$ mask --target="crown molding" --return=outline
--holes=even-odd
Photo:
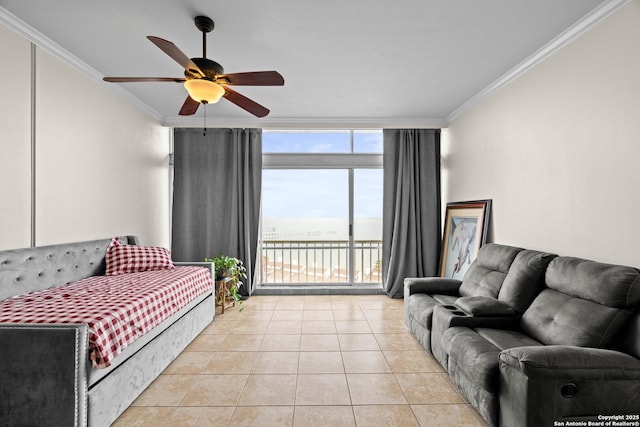
[[[447,123],[445,119],[439,118],[397,118],[393,117],[372,119],[362,118],[293,118],[269,117],[260,119],[248,116],[246,118],[228,117],[207,117],[206,122],[207,127],[213,128],[220,127],[236,127],[241,128],[258,127],[264,129],[361,129],[397,128],[441,128],[446,127]],[[204,127],[204,119],[202,115],[186,117],[169,117],[164,119],[161,125],[169,127]]]
[[[444,118],[397,118],[393,117],[373,119],[361,118],[268,118],[258,119],[250,117],[246,118],[227,118],[223,117],[207,118],[207,127],[260,127],[265,129],[290,128],[413,128],[446,128],[453,121],[488,97],[513,81],[627,4],[630,0],[609,0],[596,8],[576,23],[499,78],[466,101]],[[204,122],[201,116],[182,117],[164,117],[148,105],[118,85],[113,85],[103,82],[101,73],[5,9],[0,6],[0,21],[10,28],[36,45],[102,84],[165,126],[170,127],[202,127]]]
[[[447,126],[465,112],[469,110],[491,95],[510,83],[567,45],[631,1],[632,0],[610,0],[597,7],[577,22],[523,61],[469,99],[448,115],[445,120]]]
[[[163,118],[160,114],[138,98],[133,95],[119,86],[105,83],[102,79],[102,74],[52,40],[5,9],[0,6],[0,21],[8,27],[40,48],[48,52],[64,62],[88,76],[106,87],[156,120],[156,121],[161,122]]]

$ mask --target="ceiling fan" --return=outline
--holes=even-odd
[[[267,108],[228,87],[235,85],[258,86],[284,86],[284,78],[276,71],[262,71],[225,74],[222,65],[206,57],[206,34],[212,31],[215,23],[210,18],[198,15],[195,19],[195,25],[203,33],[203,52],[201,58],[188,58],[173,42],[154,36],[147,36],[147,38],[184,68],[184,77],[103,77],[104,81],[117,83],[140,82],[171,82],[184,83],[186,89],[189,94],[180,110],[179,115],[193,115],[197,110],[200,104],[214,103],[223,97],[257,117],[264,117],[270,112]]]

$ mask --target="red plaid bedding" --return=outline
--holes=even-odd
[[[197,267],[180,267],[172,270],[150,271],[112,276],[95,276],[60,287],[17,296],[0,302],[0,323],[24,323],[87,324],[89,328],[89,356],[95,368],[107,367],[120,352],[139,337],[181,309],[198,296],[213,289],[210,272],[206,269]]]

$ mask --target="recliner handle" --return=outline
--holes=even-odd
[[[562,386],[560,391],[561,395],[565,398],[572,398],[576,396],[578,392],[578,388],[576,384],[572,383],[569,383]]]

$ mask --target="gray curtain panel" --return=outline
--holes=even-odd
[[[244,295],[250,295],[254,286],[260,205],[262,165],[262,129],[208,129],[204,137],[202,129],[178,128],[174,130],[174,176],[172,230],[172,256],[175,261],[201,261],[208,257],[213,257],[222,253],[242,259],[247,269],[246,285],[239,289]]]
[[[384,142],[383,227],[383,257],[382,261],[383,285],[386,294],[394,298],[403,298],[403,278],[408,277],[438,276],[441,236],[440,139],[440,129],[385,129],[383,134]]]

